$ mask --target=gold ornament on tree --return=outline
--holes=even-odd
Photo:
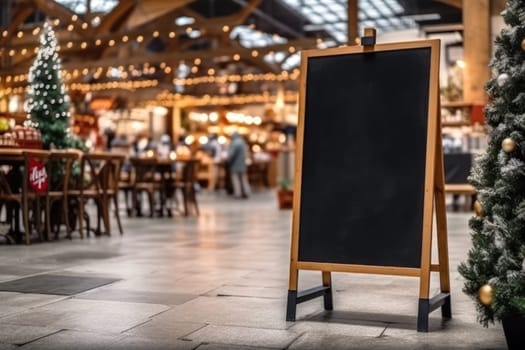
[[[502,142],[501,146],[504,152],[508,153],[513,152],[516,148],[517,145],[515,141],[511,138],[505,138]]]
[[[478,200],[476,200],[473,205],[474,210],[477,216],[481,218],[485,217],[484,216],[483,208],[481,204]]]
[[[478,291],[478,296],[479,300],[483,305],[488,306],[492,304],[493,302],[493,288],[488,284],[484,284],[486,285],[481,286],[479,290]]]
[[[524,38],[521,42],[521,47],[524,52],[525,50],[525,40]]]

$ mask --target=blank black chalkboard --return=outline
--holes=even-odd
[[[417,268],[421,266],[421,261],[429,98],[431,51],[429,47],[422,47],[387,51],[354,53],[307,57],[306,81],[303,118],[303,131],[300,188],[298,261]]]
[[[333,310],[332,283],[331,272],[348,272],[382,274],[418,277],[420,281],[419,289],[417,330],[427,332],[430,312],[439,308],[444,319],[451,318],[450,288],[441,126],[439,119],[439,39],[375,45],[375,29],[366,27],[360,45],[302,52],[299,111],[297,134],[295,190],[286,321],[295,321],[297,304],[322,296],[325,310]],[[321,271],[322,285],[298,291],[300,270]],[[430,297],[430,272],[439,272],[440,293]],[[438,262],[432,260],[432,241],[435,226]]]

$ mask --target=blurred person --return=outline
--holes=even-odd
[[[103,130],[104,150],[109,151],[111,150],[112,144],[116,136],[115,130],[113,128],[107,127]]]
[[[162,176],[163,186],[164,186],[163,191],[160,195],[161,196],[160,200],[165,203],[166,214],[171,217],[173,208],[176,204],[175,195],[175,183],[176,163],[170,163],[157,165],[156,170]],[[163,134],[160,138],[158,144],[157,142],[156,150],[158,157],[162,159],[170,159],[170,153],[175,150],[175,146],[169,134]],[[161,210],[158,215],[163,216],[163,212]]]
[[[218,140],[218,134],[211,134],[209,137],[208,147],[208,151],[214,163],[210,166],[213,166],[213,186],[215,190],[219,190],[220,176],[220,171],[221,163],[223,159],[222,154],[222,148]]]
[[[151,138],[146,133],[142,132],[142,133],[138,134],[136,139],[133,143],[133,149],[136,156],[144,156],[148,150],[153,150],[154,148],[154,144]]]
[[[228,149],[228,153],[226,161],[229,169],[233,190],[233,194],[235,198],[248,198],[251,193],[251,189],[248,181],[247,172],[247,167],[246,163],[247,159],[247,144],[238,132],[234,132],[231,137],[231,142]]]
[[[159,142],[157,145],[157,153],[159,157],[164,158],[169,158],[170,152],[175,150],[175,146],[173,143],[169,134],[162,134],[160,138]]]
[[[122,166],[122,171],[127,172],[131,171],[131,165],[129,162],[129,158],[132,154],[132,146],[127,137],[127,135],[120,133],[112,141],[110,147],[110,152],[123,155],[126,157],[124,162]]]

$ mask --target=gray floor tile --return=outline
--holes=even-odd
[[[288,329],[298,334],[308,333],[312,332],[321,335],[319,336],[341,335],[349,337],[361,336],[370,337],[380,337],[386,329],[387,325],[382,326],[376,325],[366,325],[360,324],[360,325],[340,323],[330,322],[301,321],[296,323]]]
[[[115,343],[111,345],[111,349],[134,350],[142,350],[146,349],[157,350],[191,350],[196,348],[199,344],[192,341],[174,340],[163,338],[144,338],[127,336],[121,338]]]
[[[84,350],[107,349],[111,349],[123,337],[120,335],[110,335],[91,332],[83,332],[67,330],[64,330],[20,347],[20,349],[27,350],[68,350],[73,349]]]
[[[175,340],[188,335],[206,326],[206,324],[183,322],[177,322],[174,316],[172,321],[165,318],[160,318],[157,316],[144,323],[125,331],[123,334],[143,338],[153,338]]]
[[[25,293],[7,292],[0,292],[0,318],[9,315],[22,312],[32,308],[49,304],[65,299],[67,297],[61,296],[50,295],[32,294]]]
[[[188,302],[182,305],[177,306],[157,317],[162,318],[175,316],[177,320],[181,322],[206,323],[217,325],[239,326],[275,329],[285,329],[290,326],[285,320],[285,305],[283,300],[256,298],[224,297],[199,297]],[[298,317],[305,317],[317,307],[315,303],[310,303],[298,311]]]
[[[281,299],[285,296],[287,292],[281,288],[259,287],[240,286],[232,285],[226,285],[213,290],[207,293],[208,296],[225,296],[248,297],[266,298],[273,299]]]
[[[61,330],[59,328],[43,327],[30,326],[12,325],[4,324],[0,323],[0,343],[4,343],[16,345],[21,345],[55,333]]]
[[[22,312],[26,310],[25,308],[12,306],[6,305],[2,305],[0,308],[0,318],[10,315]]]
[[[202,343],[215,343],[239,345],[246,345],[258,347],[263,347],[283,349],[293,342],[299,335],[291,331],[255,328],[224,326],[219,326],[209,325],[191,334],[185,338]]]
[[[208,344],[203,344],[196,348],[195,350],[269,350],[273,348],[263,347],[243,346],[228,344],[224,344],[210,343]]]
[[[391,327],[387,327],[383,335],[388,338],[392,342],[397,342],[399,338],[417,343],[425,344],[430,347],[437,343],[444,348],[448,347],[453,348],[476,349],[506,349],[505,339],[499,326],[488,328],[484,328],[479,324],[475,337],[472,336],[473,332],[473,325],[456,319],[452,319],[444,324],[444,327],[440,330],[427,333],[418,333],[404,329]]]
[[[44,269],[36,267],[30,267],[15,265],[0,265],[0,275],[6,275],[21,276],[41,273],[46,271],[46,269]]]
[[[72,299],[62,301],[1,319],[2,323],[25,325],[44,326],[56,327],[86,331],[95,331],[107,333],[118,333],[131,328],[146,321],[151,317],[161,312],[168,310],[168,306],[161,305],[104,301],[100,301]]]
[[[119,289],[110,289],[100,288],[98,289],[77,295],[75,298],[82,299],[98,300],[117,301],[140,303],[160,304],[167,305],[177,305],[182,304],[199,296],[197,295],[164,292],[135,291]]]
[[[399,340],[397,343],[393,343],[384,338],[360,337],[351,337],[340,335],[325,335],[314,333],[306,333],[294,342],[288,349],[291,350],[316,350],[320,349],[341,350],[356,349],[401,350],[407,350],[426,349],[419,344],[403,340]],[[448,348],[439,348],[439,344],[435,348],[430,349],[439,349],[444,350]]]

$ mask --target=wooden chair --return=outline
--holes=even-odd
[[[124,196],[124,200],[127,217],[131,217],[133,214],[133,210],[132,197],[134,184],[135,180],[133,171],[129,170],[130,171],[123,170],[121,166],[121,171],[118,186],[118,191],[122,192]]]
[[[156,176],[157,159],[153,157],[148,157],[144,158],[140,157],[131,157],[130,161],[132,165],[133,179],[134,177],[132,196],[132,203],[135,208],[137,216],[142,216],[141,208],[142,204],[139,197],[144,192],[148,198],[150,213],[150,217],[154,217],[155,207],[155,194],[158,192],[160,196],[161,185],[162,183],[160,176]]]
[[[51,152],[49,159],[50,179],[48,195],[46,199],[46,207],[51,209],[47,211],[46,222],[50,223],[48,234],[54,232],[56,240],[58,237],[61,224],[65,225],[67,234],[67,238],[71,239],[72,227],[70,220],[69,208],[70,204],[69,199],[69,192],[74,161],[79,158],[79,153],[75,151],[56,150]],[[58,210],[52,210],[55,206],[59,206]],[[52,215],[56,213],[59,215]]]
[[[103,200],[106,204],[105,210],[107,211],[106,215],[109,217],[109,207],[111,202],[113,202],[115,216],[120,234],[123,234],[122,224],[121,224],[118,198],[119,188],[121,181],[121,172],[122,166],[125,160],[125,155],[111,154],[109,161],[106,165],[107,174],[102,178],[104,182],[102,184],[102,192]],[[107,233],[110,234],[109,228]]]
[[[95,231],[98,234],[102,233],[100,226],[102,220],[104,227],[104,233],[111,235],[109,216],[109,198],[108,189],[111,182],[110,177],[113,170],[112,155],[108,153],[86,153],[82,155],[80,162],[80,175],[77,180],[74,189],[68,190],[68,196],[76,198],[77,204],[78,228],[81,238],[83,238],[83,222],[86,221],[87,228],[86,232],[89,233],[90,229],[90,224],[89,217],[85,210],[85,206],[89,200],[93,201],[97,208],[97,227]]]
[[[46,198],[48,194],[48,187],[42,184],[49,179],[49,155],[47,151],[22,151],[21,163],[14,160],[10,175],[4,172],[0,173],[0,201],[8,207],[14,208],[13,206],[21,208],[22,220],[24,228],[25,243],[30,245],[33,228],[37,231],[40,240],[44,240],[44,233],[50,231],[49,225],[49,221],[45,220],[49,211],[47,204]],[[31,185],[31,178],[36,179],[41,179],[41,187]],[[42,165],[41,169],[35,169],[32,171],[33,162],[37,162]]]
[[[198,169],[200,162],[198,159],[191,159],[185,162],[182,171],[182,175],[179,180],[175,184],[175,189],[180,191],[182,195],[183,205],[184,210],[183,213],[184,217],[189,215],[189,208],[191,204],[194,209],[197,216],[199,215],[199,210],[197,200],[195,185],[198,180]]]
[[[253,188],[269,188],[268,177],[268,166],[269,162],[256,162],[254,161],[248,166],[247,171],[248,180]]]

